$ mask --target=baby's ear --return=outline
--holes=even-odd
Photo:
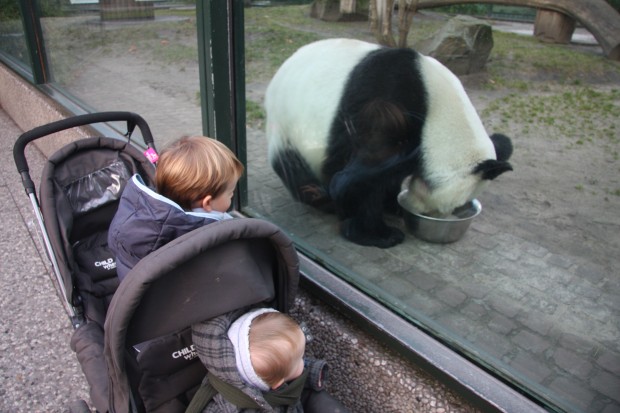
[[[210,195],[206,195],[200,202],[200,207],[206,211],[207,212],[212,212],[213,209],[212,208],[211,204],[212,200],[212,196]]]
[[[277,389],[284,384],[284,379],[281,379],[279,382],[278,381],[274,387],[272,387],[272,390],[276,390]]]

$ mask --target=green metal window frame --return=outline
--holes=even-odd
[[[50,79],[49,67],[44,42],[44,38],[40,20],[40,11],[38,7],[38,2],[34,1],[29,1],[21,0],[20,5],[22,12],[27,43],[32,65],[33,77],[36,84],[47,83]]]
[[[246,152],[245,113],[245,70],[244,47],[244,6],[242,0],[197,0],[196,8],[197,18],[199,66],[203,135],[214,137],[233,149],[242,163],[247,165]],[[238,210],[247,203],[247,178],[240,180],[234,207]]]

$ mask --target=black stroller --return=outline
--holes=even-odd
[[[119,287],[114,258],[107,248],[107,231],[126,181],[138,172],[147,185],[153,186],[154,166],[140,150],[130,144],[131,135],[137,125],[150,153],[154,152],[152,135],[146,122],[138,115],[127,112],[106,112],[73,117],[36,128],[20,136],[14,147],[15,162],[40,225],[45,246],[56,276],[57,285],[63,297],[75,330],[70,342],[90,386],[91,401],[98,412],[184,412],[206,373],[191,343],[191,324],[235,309],[257,304],[266,305],[287,312],[296,294],[299,274],[297,254],[290,239],[274,225],[264,221],[248,218],[218,222],[188,233],[147,256],[134,267]],[[25,156],[25,147],[29,142],[62,130],[95,123],[121,121],[127,123],[127,140],[99,137],[83,139],[64,146],[50,158],[43,171],[39,203]],[[309,411],[343,411],[340,404],[324,392],[311,399]],[[70,412],[90,411],[83,400],[70,405]]]

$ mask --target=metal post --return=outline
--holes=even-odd
[[[197,0],[197,15],[198,47],[201,103],[203,126],[203,133],[224,143],[234,151],[242,162],[246,165],[245,122],[245,93],[243,0]],[[235,203],[236,210],[247,203],[247,181],[245,177],[241,181]]]
[[[30,59],[33,78],[35,84],[43,84],[49,82],[51,78],[49,71],[49,67],[46,54],[42,29],[40,22],[40,12],[37,0],[20,0],[19,3],[24,29],[25,37]]]

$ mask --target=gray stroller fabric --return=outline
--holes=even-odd
[[[74,333],[71,338],[70,346],[75,353],[89,385],[91,402],[96,407],[99,412],[103,412],[107,411],[108,401],[108,377],[103,350],[103,344],[104,340],[102,327],[98,324],[93,322],[89,322],[80,326]]]
[[[76,141],[64,146],[50,157],[43,170],[40,190],[41,210],[68,297],[66,302],[75,303],[79,294],[85,318],[103,325],[107,306],[118,284],[115,267],[105,265],[113,256],[107,248],[107,229],[116,209],[120,195],[126,183],[126,177],[138,172],[150,183],[154,182],[154,167],[139,150],[126,141],[110,138],[96,137]]]
[[[43,170],[40,190],[41,210],[67,296],[65,300],[81,309],[79,319],[73,320],[76,329],[71,340],[71,347],[75,352],[83,372],[89,384],[91,401],[99,412],[108,411],[108,377],[103,351],[103,326],[108,306],[118,285],[113,254],[107,249],[107,229],[116,209],[120,195],[128,178],[135,173],[139,173],[150,183],[154,182],[154,167],[137,148],[126,141],[103,137],[94,137],[76,141],[64,146],[50,157]]]
[[[109,396],[110,412],[129,413],[131,392],[136,391],[128,375],[128,354],[140,351],[142,344],[173,334],[182,336],[183,330],[196,322],[208,319],[232,310],[261,303],[286,312],[293,303],[299,280],[299,265],[297,253],[291,240],[275,225],[265,221],[248,218],[240,218],[211,224],[182,236],[145,257],[130,271],[117,290],[110,304],[105,324],[105,343],[104,352],[109,374]],[[187,394],[188,389],[181,386],[173,391],[178,394]],[[152,407],[167,400],[149,400],[148,404]],[[165,365],[161,357],[158,362]],[[193,384],[198,387],[200,380]],[[175,383],[184,381],[180,378]]]

